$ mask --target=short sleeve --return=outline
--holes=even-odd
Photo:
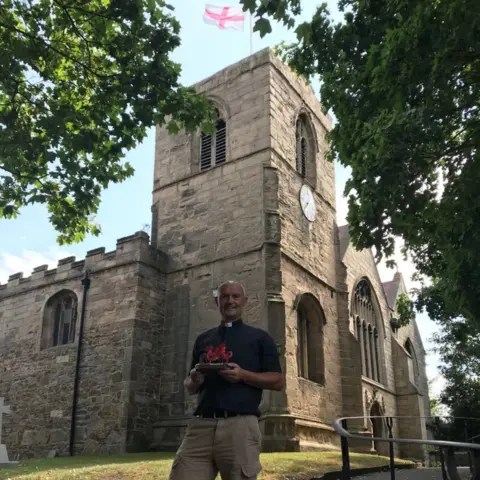
[[[264,373],[267,372],[275,372],[280,373],[282,372],[280,364],[278,352],[276,344],[272,336],[265,332],[265,334],[261,340],[261,359],[260,357],[261,368],[260,372]]]
[[[199,361],[198,341],[198,336],[193,347],[191,363],[189,372],[190,371],[191,371]]]

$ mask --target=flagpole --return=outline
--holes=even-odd
[[[249,30],[250,38],[250,55],[253,55],[253,20],[252,13],[250,13],[250,26]]]

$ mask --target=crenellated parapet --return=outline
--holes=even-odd
[[[42,265],[35,267],[29,276],[24,277],[24,272],[20,272],[10,275],[6,284],[0,284],[0,300],[4,297],[20,293],[26,290],[82,276],[87,269],[92,273],[137,262],[144,264],[165,272],[167,267],[167,257],[164,253],[150,245],[149,235],[143,231],[139,231],[134,234],[117,240],[115,250],[107,252],[105,246],[87,251],[85,258],[77,261],[73,255],[59,260],[56,268],[48,269],[48,265]]]

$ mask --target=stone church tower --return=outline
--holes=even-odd
[[[217,106],[218,116],[215,134],[169,134],[157,128],[153,190],[151,239],[143,231],[119,240],[113,252],[101,248],[88,252],[85,260],[63,259],[53,271],[41,265],[26,279],[21,272],[11,276],[7,285],[0,285],[0,389],[13,414],[4,419],[4,440],[12,454],[24,457],[45,455],[53,449],[60,455],[73,450],[75,454],[177,449],[193,409],[195,398],[186,396],[182,383],[187,375],[195,336],[220,322],[214,299],[218,284],[230,278],[244,283],[249,298],[244,321],[268,330],[277,341],[286,387],[283,392],[265,392],[261,408],[264,451],[305,450],[340,445],[330,421],[337,416],[379,416],[350,426],[367,437],[387,435],[384,416],[411,415],[421,417],[429,414],[424,348],[415,322],[401,329],[395,319],[398,297],[407,291],[399,272],[392,281],[382,285],[371,251],[356,252],[349,243],[348,228],[336,226],[334,168],[325,158],[325,134],[332,126],[312,91],[267,49],[223,70],[195,86]],[[425,438],[426,421],[395,423],[393,434],[408,438]],[[383,453],[382,446],[366,440],[356,448]],[[424,452],[417,447],[396,452],[420,459]]]
[[[311,89],[298,79],[270,51],[266,50],[216,74],[197,85],[198,90],[214,101],[220,114],[216,132],[212,137],[199,134],[170,136],[163,128],[157,130],[153,202],[152,243],[166,253],[172,262],[167,283],[165,345],[169,353],[164,355],[161,400],[166,436],[175,418],[184,425],[193,405],[186,403],[183,390],[178,388],[186,373],[185,366],[196,336],[219,321],[212,292],[223,281],[231,278],[241,281],[246,287],[250,300],[245,320],[268,330],[276,339],[286,374],[286,392],[265,394],[265,447],[287,449],[298,448],[299,429],[319,440],[332,439],[332,430],[328,423],[332,417],[341,413],[340,355],[337,316],[337,281],[338,243],[335,224],[334,166],[324,159],[324,136],[330,125]],[[317,398],[313,404],[305,404],[305,398]],[[297,337],[304,342],[297,348]],[[302,326],[297,335],[297,323]]]

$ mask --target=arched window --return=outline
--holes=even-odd
[[[298,297],[297,306],[297,357],[298,375],[302,377],[323,385],[325,381],[324,344],[324,331],[325,317],[320,304],[314,295],[307,293]]]
[[[73,343],[75,340],[75,333],[77,314],[77,297],[74,292],[67,290],[63,290],[49,299],[45,307],[42,330],[41,348],[45,348]]]
[[[352,314],[355,320],[355,333],[361,347],[361,352],[362,374],[367,377],[379,382],[382,382],[382,364],[381,341],[379,327],[378,309],[376,307],[370,284],[365,278],[358,282],[353,294],[352,305]]]
[[[307,116],[303,113],[298,116],[296,127],[296,169],[302,178],[305,178],[314,187],[316,183],[316,169],[315,140],[313,130]]]
[[[418,385],[419,379],[419,371],[417,359],[415,351],[412,343],[409,337],[405,342],[404,347],[409,356],[409,375],[412,382],[416,385]]]
[[[200,170],[207,170],[213,166],[221,164],[226,161],[226,144],[227,138],[226,122],[220,116],[220,115],[217,109],[217,120],[214,135],[201,132],[200,147]]]

